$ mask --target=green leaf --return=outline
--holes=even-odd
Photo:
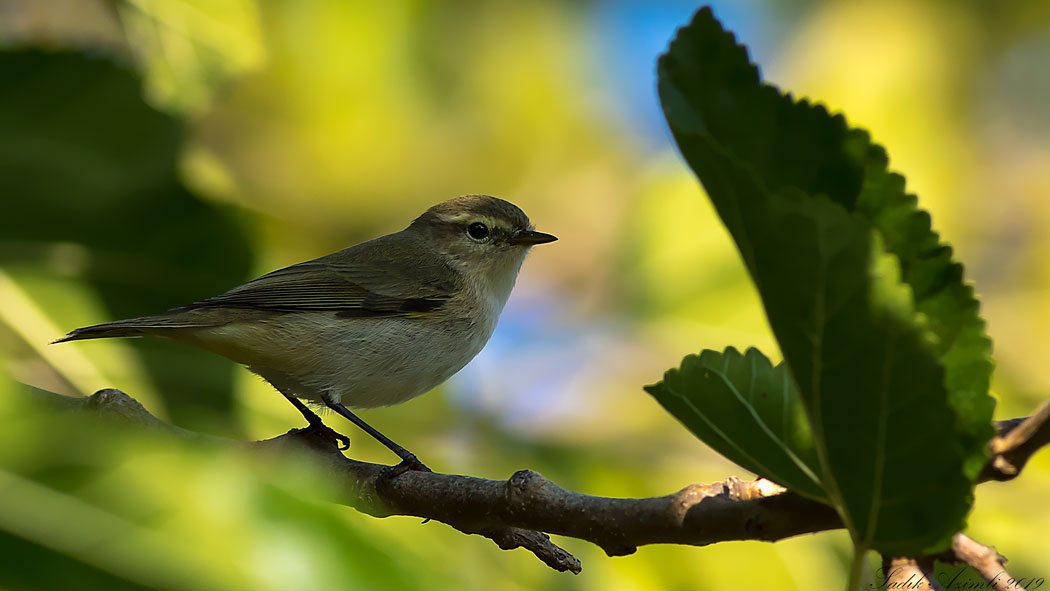
[[[844,118],[763,84],[747,53],[705,8],[679,33],[659,63],[659,90],[664,111],[682,154],[699,178],[730,232],[759,291],[770,322],[810,420],[826,493],[841,515],[858,546],[905,556],[945,549],[952,534],[962,528],[972,500],[973,482],[985,458],[984,445],[991,435],[990,346],[971,288],[962,282],[962,269],[930,228],[929,217],[904,190],[903,178],[887,171],[886,151],[871,142],[865,131],[848,127]]]
[[[775,367],[758,349],[749,348],[744,355],[730,346],[722,353],[709,350],[685,357],[680,368],[667,371],[663,381],[645,388],[666,409],[705,443],[732,461],[759,475],[816,500],[828,501],[821,484],[819,463],[810,428],[794,383],[783,363]]]

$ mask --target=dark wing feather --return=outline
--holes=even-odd
[[[420,257],[433,258],[409,268],[394,261],[405,260],[405,256],[389,257],[388,241],[391,237],[387,236],[314,260],[277,270],[222,294],[190,305],[185,308],[226,307],[249,308],[282,311],[332,310],[346,317],[404,315],[425,313],[438,309],[450,298],[455,286],[455,272],[426,251],[416,248],[405,249],[403,240],[397,254],[410,256],[406,260],[416,260]],[[429,269],[426,273],[419,272],[421,268]]]

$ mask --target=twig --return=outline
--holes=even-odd
[[[986,464],[979,478],[981,482],[990,480],[1005,481],[1016,477],[1032,455],[1038,450],[1050,443],[1050,402],[1046,402],[1032,417],[998,422],[999,434],[989,442],[989,450],[992,457]]]
[[[1007,559],[998,553],[994,547],[984,545],[963,533],[959,532],[953,536],[950,550],[941,554],[919,557],[883,557],[883,575],[885,579],[881,587],[887,589],[923,589],[938,590],[944,588],[935,576],[934,565],[935,561],[953,564],[964,564],[974,569],[988,584],[982,588],[1004,591],[1015,588],[1014,580],[1004,567]],[[948,583],[950,588],[954,585],[961,571]]]
[[[953,537],[952,546],[945,561],[949,562],[966,564],[978,572],[990,586],[989,588],[1000,591],[1017,588],[1012,584],[1014,580],[1005,569],[1006,558],[999,554],[994,547],[982,544],[960,532]]]

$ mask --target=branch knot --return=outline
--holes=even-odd
[[[504,490],[510,512],[515,513],[526,511],[528,506],[536,500],[548,486],[557,486],[537,472],[528,469],[515,472],[506,482]]]

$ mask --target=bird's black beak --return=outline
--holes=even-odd
[[[550,234],[543,233],[530,230],[526,230],[518,233],[507,240],[507,243],[515,245],[526,245],[530,246],[552,242],[558,238]]]

